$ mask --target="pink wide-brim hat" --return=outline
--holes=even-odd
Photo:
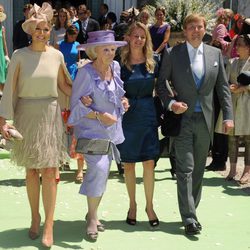
[[[6,18],[7,17],[5,13],[4,12],[0,12],[0,22],[3,22]]]
[[[33,8],[29,11],[29,15],[31,17],[25,21],[22,25],[22,28],[26,33],[31,35],[35,30],[38,24],[42,22],[44,22],[46,23],[52,20],[53,16],[53,10],[50,4],[46,2],[44,2],[41,7],[36,4],[34,4]]]
[[[127,42],[125,41],[116,41],[114,35],[114,31],[110,30],[99,30],[101,31],[97,31],[89,32],[88,35],[87,43],[85,44],[81,44],[76,48],[79,50],[84,50],[90,47],[97,46],[110,45],[114,45],[118,47],[121,47],[127,45]]]

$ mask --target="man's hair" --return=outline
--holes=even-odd
[[[109,8],[107,4],[103,3],[100,5],[103,6],[108,12],[109,10]]]
[[[31,4],[25,4],[23,8],[23,12],[25,12],[28,8],[29,10],[34,6]]]
[[[196,13],[192,13],[192,14],[187,15],[184,20],[183,24],[183,28],[186,29],[187,25],[190,23],[199,21],[203,21],[204,26],[206,29],[206,20],[204,15]]]

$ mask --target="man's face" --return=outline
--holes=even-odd
[[[186,38],[186,39],[194,48],[198,47],[201,43],[206,31],[204,24],[205,23],[201,20],[197,21],[195,21],[187,24],[186,28],[184,30],[184,34]]]
[[[100,15],[103,15],[104,16],[107,12],[106,8],[102,5],[101,4],[99,11]]]
[[[80,9],[78,12],[78,17],[80,21],[85,21],[88,17],[88,11],[83,9]]]

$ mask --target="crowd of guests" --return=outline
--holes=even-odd
[[[82,184],[79,192],[87,197],[86,234],[89,240],[97,240],[99,232],[103,232],[105,227],[98,218],[98,208],[104,194],[112,160],[123,164],[125,179],[129,200],[128,210],[125,221],[132,226],[137,225],[136,178],[136,162],[143,162],[143,179],[146,203],[145,211],[151,228],[156,229],[160,223],[153,206],[154,184],[154,171],[160,152],[158,133],[159,122],[153,96],[159,96],[163,108],[178,117],[178,134],[170,137],[175,159],[179,210],[186,234],[195,235],[201,232],[202,226],[196,213],[201,197],[203,176],[210,143],[214,140],[212,164],[207,169],[216,170],[216,156],[221,153],[221,140],[215,137],[220,136],[225,139],[223,148],[229,147],[230,170],[227,180],[234,180],[237,174],[236,167],[240,141],[244,140],[245,150],[245,167],[239,182],[244,184],[250,181],[250,141],[249,120],[246,113],[250,111],[249,93],[250,69],[250,19],[222,8],[217,11],[217,22],[212,34],[211,44],[202,43],[206,30],[206,21],[203,15],[192,13],[185,18],[183,28],[186,41],[170,48],[171,27],[165,20],[167,14],[164,7],[157,7],[154,14],[155,22],[150,24],[151,14],[145,7],[139,11],[134,8],[122,12],[119,24],[115,12],[110,12],[106,4],[100,5],[100,18],[95,21],[86,5],[72,6],[55,11],[49,3],[44,2],[42,6],[28,4],[23,7],[24,19],[16,23],[13,35],[14,52],[9,64],[4,28],[2,23],[6,17],[3,6],[0,4],[0,85],[4,90],[0,105],[0,128],[2,136],[7,140],[11,138],[10,129],[16,129],[23,135],[23,140],[15,140],[12,149],[12,158],[16,165],[25,167],[27,192],[31,211],[31,226],[28,233],[31,240],[39,238],[41,218],[39,210],[40,176],[42,177],[41,190],[45,216],[42,243],[45,247],[51,247],[53,243],[53,222],[60,165],[68,162],[68,155],[77,160],[78,166],[76,180]],[[232,29],[228,32],[228,24],[234,19]],[[83,177],[84,160],[87,166],[86,173]],[[66,144],[65,135],[72,139]],[[227,149],[224,157],[223,168],[227,157]],[[6,120],[13,120],[12,126]]]

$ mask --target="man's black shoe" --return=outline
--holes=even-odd
[[[201,231],[202,229],[202,225],[198,222],[196,223],[195,223],[197,228]]]
[[[197,226],[196,223],[191,223],[185,226],[185,234],[190,235],[195,235],[200,234],[200,231]]]
[[[221,164],[222,163],[217,164],[219,163],[213,163],[213,161],[210,165],[206,166],[205,170],[206,169],[208,171],[222,171],[226,170],[226,166],[225,163]]]

